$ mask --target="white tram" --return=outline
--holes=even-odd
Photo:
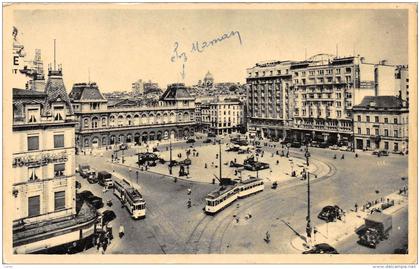
[[[226,185],[228,186],[223,186],[207,195],[206,200],[206,205],[204,211],[208,214],[214,214],[220,211],[231,204],[232,203],[238,198],[238,194],[239,188],[238,190],[237,185]]]
[[[119,198],[126,207],[131,215],[135,219],[144,218],[146,214],[146,204],[142,196],[138,190],[131,186],[130,182],[124,179],[116,178],[114,180],[114,187],[113,192],[115,196]]]
[[[248,179],[237,183],[233,185],[222,186],[219,190],[216,190],[207,195],[206,200],[206,205],[204,211],[208,214],[214,214],[222,210],[231,204],[239,198],[244,198],[252,194],[257,193],[264,190],[264,184],[263,179],[252,177]]]
[[[257,193],[264,190],[264,184],[263,179],[258,178],[254,177],[251,177],[248,179],[241,181],[238,186],[239,189],[238,198],[243,198],[255,193]]]

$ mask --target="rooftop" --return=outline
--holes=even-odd
[[[43,92],[32,90],[23,89],[13,88],[13,97],[28,97],[33,98],[38,97],[40,98],[44,98],[48,95],[44,92]]]
[[[188,100],[192,100],[194,99],[190,94],[188,90],[183,83],[176,83],[174,84],[170,84],[165,92],[161,95],[160,100],[164,101],[167,100],[176,100],[178,99],[183,100],[181,99]]]
[[[400,98],[393,96],[365,96],[360,104],[353,107],[355,109],[371,108],[380,109],[399,109],[405,107],[403,106],[403,102]]]
[[[107,101],[101,93],[96,83],[76,83],[75,85],[74,83],[72,90],[69,95],[69,97],[73,100],[81,101],[88,100],[100,100]]]

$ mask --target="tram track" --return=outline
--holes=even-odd
[[[228,222],[226,226],[224,227],[223,231],[217,239],[217,233],[221,226],[230,218],[230,214],[222,219],[216,228],[216,229],[211,235],[211,237],[208,250],[210,254],[215,252],[220,253],[223,245],[223,239],[229,227],[232,225],[233,221]],[[243,205],[238,208],[233,209],[229,212],[233,213],[235,209],[238,209],[237,215],[246,211],[249,211],[249,209],[259,205],[260,204],[277,197],[277,193],[274,191],[270,191],[267,195],[262,197],[256,198],[246,201]],[[336,174],[336,168],[332,164],[316,159],[316,160],[326,164],[328,168],[328,172],[324,175],[312,181],[314,183],[318,183],[327,179]],[[280,190],[284,190],[305,184],[304,182],[300,182],[296,184],[288,184],[279,188]],[[218,241],[218,248],[216,249],[213,248],[216,240]]]

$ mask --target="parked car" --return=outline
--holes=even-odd
[[[98,183],[98,178],[96,174],[96,173],[94,174],[89,174],[91,175],[87,176],[87,180],[90,184],[94,184]]]
[[[340,146],[339,149],[341,151],[349,151],[352,149],[350,147],[343,145],[344,146]]]
[[[317,141],[313,141],[309,144],[313,147],[320,147],[320,143]]]
[[[188,139],[187,139],[186,143],[195,143],[196,142],[195,139],[191,138],[190,138]]]
[[[329,146],[330,145],[326,142],[322,142],[319,144],[319,148],[328,148]]]
[[[86,164],[79,164],[79,166],[78,171],[80,175],[84,178],[87,176],[87,172],[90,170],[90,166]]]
[[[336,220],[337,218],[341,218],[343,211],[336,205],[334,206],[325,206],[318,215],[318,218],[323,220],[327,222],[332,222]]]
[[[330,245],[325,243],[320,243],[322,244],[317,244],[311,249],[307,251],[305,251],[301,254],[339,254],[336,249],[331,246]]]
[[[365,223],[360,230],[358,243],[367,246],[371,248],[376,248],[377,244],[381,241],[388,239],[390,231],[392,228],[392,216],[381,213],[374,213],[369,215],[365,219]]]
[[[336,145],[331,145],[333,146],[329,146],[329,149],[333,150],[337,150],[340,148]]]
[[[384,150],[376,150],[372,152],[372,155],[383,156],[389,156],[389,155],[388,151]]]
[[[204,140],[203,143],[210,143],[213,141],[209,138],[208,138]]]
[[[299,142],[292,142],[290,145],[290,147],[297,148],[299,148],[303,145]]]

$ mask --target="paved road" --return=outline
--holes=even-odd
[[[303,232],[306,224],[305,218],[307,210],[306,185],[298,180],[282,185],[276,190],[271,190],[268,185],[263,192],[237,202],[216,216],[207,216],[203,214],[204,196],[218,186],[210,184],[203,184],[179,180],[176,184],[171,178],[141,171],[139,183],[147,204],[147,219],[135,221],[129,218],[127,211],[119,206],[118,202],[111,193],[105,193],[105,198],[114,200],[113,209],[118,217],[114,224],[115,229],[123,222],[127,236],[121,240],[117,238],[111,245],[110,252],[115,253],[299,253],[289,244],[296,232]],[[368,154],[361,153],[359,158],[354,158],[354,153],[345,153],[345,160],[331,158],[335,154],[340,157],[342,153],[324,149],[311,149],[312,158],[327,163],[330,170],[328,177],[316,179],[311,185],[312,217],[314,226],[321,222],[315,217],[323,207],[330,204],[336,204],[345,209],[353,208],[355,203],[361,204],[391,193],[407,183],[400,178],[408,174],[408,162],[405,156],[376,157]],[[103,157],[77,156],[77,162],[87,162],[99,170],[114,170],[136,181],[135,172],[128,172],[128,168],[106,162],[110,159],[108,151]],[[82,179],[83,187],[93,189],[96,194],[101,194],[101,188],[97,185],[91,185]],[[188,199],[187,188],[192,188],[192,208],[188,209],[186,205]],[[268,244],[263,241],[266,231],[270,232],[272,241]],[[302,157],[304,153],[298,150],[293,155]],[[401,222],[407,222],[407,216],[401,216]],[[129,150],[125,154],[133,154],[136,150]],[[266,151],[276,150],[272,148],[265,148]],[[348,250],[353,251],[349,242]],[[234,217],[235,214],[239,219],[238,223]]]
[[[345,240],[336,245],[336,248],[339,253],[350,254],[390,254],[394,253],[394,249],[400,248],[406,244],[408,244],[408,208],[406,207],[401,209],[393,215],[392,224],[393,227],[391,231],[389,239],[378,244],[375,249],[360,245],[356,243],[358,240],[358,236],[355,234],[351,236]]]

